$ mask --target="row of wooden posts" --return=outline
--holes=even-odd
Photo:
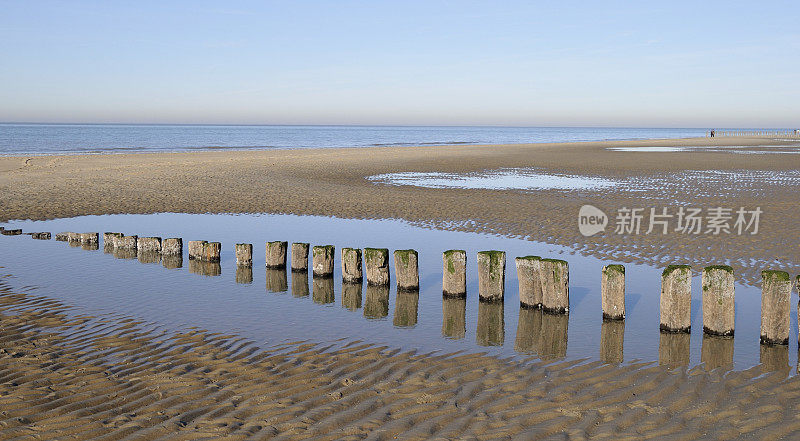
[[[721,131],[717,130],[713,130],[713,136],[718,137],[800,137],[800,130],[725,130]],[[711,131],[707,133],[711,136]]]
[[[551,314],[567,314],[569,310],[569,269],[567,261],[536,256],[524,256],[515,258],[519,287],[520,305],[524,308],[540,308]],[[717,265],[704,267],[701,278],[702,292],[703,329],[706,334],[727,337],[734,336],[735,300],[734,271],[730,266]],[[767,344],[788,344],[790,328],[790,300],[792,284],[788,273],[781,271],[762,271],[761,328],[761,342]],[[660,328],[663,332],[688,333],[691,328],[691,267],[687,265],[670,265],[661,273]],[[290,254],[288,241],[266,242],[266,267],[274,269],[287,268],[287,260],[292,271],[309,271],[309,250],[313,277],[332,277],[334,272],[335,250],[333,245],[310,247],[309,243],[292,243]],[[341,267],[343,282],[361,284],[365,278],[368,286],[390,285],[389,250],[384,248],[341,248]],[[498,302],[504,299],[506,256],[504,251],[479,251],[477,255],[479,298],[482,302]],[[623,320],[625,316],[625,269],[622,264],[603,266],[601,277],[601,301],[603,318],[607,320]],[[126,236],[121,233],[103,233],[105,247],[155,253],[165,256],[181,256],[183,252],[182,238],[169,238]],[[443,296],[465,298],[467,254],[464,250],[443,251]],[[402,290],[419,290],[418,253],[414,250],[395,250],[393,255],[397,289]],[[205,262],[220,262],[220,242],[188,241],[189,259]],[[56,240],[95,244],[99,241],[98,233],[69,233],[56,234]],[[237,266],[252,267],[253,244],[235,244]],[[800,275],[795,281],[800,291]]]

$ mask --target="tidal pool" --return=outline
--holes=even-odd
[[[760,289],[736,284],[736,338],[726,340],[703,338],[699,269],[693,269],[692,330],[690,335],[660,334],[659,327],[660,268],[626,263],[627,291],[627,319],[623,322],[603,323],[600,302],[600,276],[602,265],[612,263],[575,253],[567,248],[515,238],[423,228],[398,220],[360,220],[288,215],[219,215],[157,214],[91,216],[45,221],[13,221],[4,226],[29,231],[121,232],[142,236],[183,237],[185,254],[178,260],[155,257],[105,253],[101,242],[94,251],[53,240],[35,240],[28,236],[0,236],[0,266],[13,288],[55,299],[76,307],[75,313],[123,315],[154,323],[165,329],[182,330],[197,327],[226,334],[236,334],[265,346],[300,340],[336,345],[355,340],[424,352],[483,352],[506,357],[536,357],[544,359],[599,359],[611,362],[638,360],[694,365],[705,362],[717,365],[732,361],[737,369],[749,368],[767,356],[779,365],[795,365],[797,358],[797,319],[793,311],[790,346],[764,352],[759,345]],[[397,292],[394,286],[395,274],[391,269],[392,285],[386,289],[341,284],[340,249],[344,247],[385,247],[392,250],[412,248],[419,252],[420,292]],[[536,255],[566,259],[570,266],[570,315],[554,316],[520,308],[514,256]],[[264,243],[273,240],[337,246],[334,278],[317,280],[308,274],[265,269]],[[476,252],[493,249],[507,251],[505,301],[499,304],[480,304],[477,293]],[[442,251],[450,249],[467,249],[467,299],[445,299],[442,295]],[[186,241],[199,239],[222,242],[221,263],[202,264],[188,259]],[[253,268],[249,270],[235,267],[234,243],[254,244]]]
[[[421,187],[436,188],[487,189],[498,190],[516,189],[523,190],[536,190],[559,189],[567,190],[604,188],[617,186],[618,182],[609,179],[574,175],[547,174],[539,173],[534,169],[514,168],[510,169],[488,170],[480,173],[462,174],[457,174],[438,172],[402,172],[376,175],[369,177],[370,181],[392,185],[408,185]]]

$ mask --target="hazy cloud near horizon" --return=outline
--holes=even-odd
[[[575,125],[719,127],[800,127],[800,33],[796,26],[800,5],[797,1],[751,2],[672,2],[651,6],[628,2],[504,2],[492,5],[486,2],[238,2],[225,8],[214,2],[0,2],[0,55],[0,121],[279,124]]]

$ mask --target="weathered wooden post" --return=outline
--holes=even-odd
[[[691,324],[691,267],[687,265],[670,265],[662,272],[662,278],[660,302],[660,329],[665,332],[680,333],[686,333],[690,332]]]
[[[104,252],[112,252],[116,245],[115,244],[117,239],[123,237],[124,235],[123,233],[111,232],[104,232],[103,235]]]
[[[442,335],[448,338],[455,339],[461,339],[465,337],[466,333],[466,299],[463,297],[444,297],[442,301],[443,316]]]
[[[69,233],[67,232],[60,232],[55,235],[55,240],[58,241],[68,241],[69,239]]]
[[[161,237],[137,237],[137,251],[145,253],[161,253]]]
[[[308,268],[309,243],[292,243],[291,256],[291,271],[298,271],[307,272]]]
[[[492,250],[490,251],[480,251],[477,255],[477,260],[479,284],[479,300],[486,302],[503,301],[504,297],[505,269],[505,263],[506,259],[505,252],[501,251]]]
[[[415,250],[398,250],[394,251],[394,262],[397,281],[397,286],[398,290],[414,291],[419,289],[418,254]]]
[[[235,250],[236,262],[237,266],[252,266],[252,252],[253,248],[252,244],[246,243],[236,243],[235,246]],[[252,271],[250,278],[252,283]]]
[[[81,241],[81,237],[80,233],[72,232],[67,232],[68,238],[68,242],[76,243],[80,243]],[[8,231],[10,230],[5,230]]]
[[[132,236],[124,236],[116,238],[114,242],[115,245],[115,249],[120,250],[136,251],[137,247],[138,240],[138,236],[134,235]]]
[[[704,268],[701,278],[702,284],[703,329],[705,334],[721,336],[734,336],[735,302],[734,270],[731,266],[719,266],[708,266]]]
[[[601,299],[604,320],[620,320],[625,318],[625,266],[618,264],[613,265],[607,265],[603,267],[601,281]]]
[[[790,324],[790,309],[791,283],[788,273],[782,271],[764,270],[762,274],[761,321],[761,344],[775,344],[784,345],[788,344]]]
[[[361,249],[344,247],[342,250],[341,260],[342,272],[342,279],[344,283],[351,284],[361,284],[363,279],[362,262],[362,254]]]
[[[515,258],[515,263],[517,271],[519,290],[520,306],[527,308],[540,308],[542,305],[542,282],[540,268],[541,270],[541,257],[537,256],[524,256]]]
[[[541,259],[540,264],[540,273],[542,277],[542,307],[544,311],[553,314],[565,314],[569,312],[569,269],[568,264],[565,260],[551,259]]]
[[[287,259],[287,251],[288,243],[284,241],[274,241],[266,243],[266,268],[278,269],[285,268]]]
[[[382,286],[390,284],[389,263],[389,253],[388,249],[382,248],[364,248],[365,271],[368,285]]]
[[[316,277],[332,277],[334,270],[334,258],[335,249],[333,245],[328,245],[324,246],[314,246],[312,254],[313,274]],[[331,287],[331,293],[333,292]]]
[[[51,238],[51,233],[49,232],[35,232],[37,233],[32,233],[31,236],[33,239],[42,240],[50,240]]]
[[[165,256],[182,256],[183,251],[182,244],[182,238],[167,238],[162,241],[162,254]]]
[[[190,260],[196,260],[208,262],[219,262],[220,258],[221,244],[218,242],[196,241],[189,241],[189,256]]]
[[[448,250],[443,253],[443,295],[447,297],[466,297],[466,250]]]
[[[99,244],[99,233],[93,232],[91,233],[80,233],[79,236],[79,241],[84,244]]]

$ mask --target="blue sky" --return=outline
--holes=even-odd
[[[305,124],[556,125],[716,127],[800,127],[800,3],[796,1],[546,2],[430,1],[244,2],[0,1],[0,121]]]

